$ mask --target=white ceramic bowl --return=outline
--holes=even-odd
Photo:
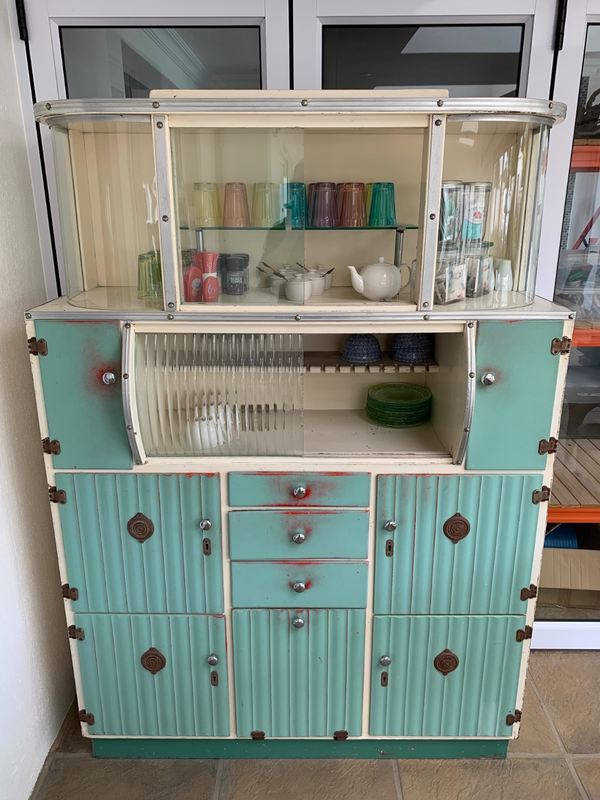
[[[312,291],[312,281],[307,277],[299,275],[292,280],[285,283],[285,293],[288,300],[297,303],[302,303],[310,298]]]

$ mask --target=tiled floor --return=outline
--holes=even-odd
[[[88,800],[180,800],[339,800],[524,800],[600,800],[600,652],[550,652],[532,653],[520,738],[510,745],[507,761],[439,760],[222,760],[92,760],[89,744],[81,738],[75,718],[63,731],[62,737],[49,757],[31,800],[68,800],[79,795]]]

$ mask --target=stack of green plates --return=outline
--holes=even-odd
[[[413,427],[422,424],[430,420],[432,396],[430,389],[421,386],[405,383],[380,383],[369,388],[366,409],[367,418],[378,425],[395,428]]]

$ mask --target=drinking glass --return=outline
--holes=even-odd
[[[318,228],[330,228],[338,226],[337,206],[335,192],[335,184],[328,182],[315,183],[312,226]]]
[[[313,225],[314,198],[314,196],[316,183],[311,183],[308,187],[308,194],[307,209],[308,217],[307,221],[309,226]]]
[[[390,227],[396,225],[395,199],[394,192],[394,184],[390,182],[379,182],[373,184],[372,199],[370,208],[369,225],[372,227]]]
[[[340,227],[350,228],[359,227],[366,227],[365,188],[364,183],[345,183],[343,191],[341,212],[340,219]]]
[[[252,226],[258,228],[271,228],[282,223],[279,186],[274,183],[255,183],[254,186],[252,210]]]
[[[307,206],[306,187],[304,183],[294,182],[288,183],[288,197],[289,199],[288,206],[291,212],[291,225],[293,229],[302,229],[306,227],[307,223]]]
[[[154,305],[158,303],[162,300],[162,279],[160,253],[152,251],[138,255],[138,278],[137,293],[138,299],[145,301],[149,305]]]
[[[336,200],[338,219],[338,225],[341,217],[342,202],[344,183],[336,183]]]
[[[366,214],[367,220],[370,220],[370,216],[372,200],[373,189],[374,183],[365,183],[365,198]]]
[[[235,182],[230,182],[225,185],[224,209],[223,214],[223,227],[250,227],[250,222],[247,195],[245,183]]]
[[[196,228],[213,227],[219,227],[221,224],[220,206],[218,192],[218,187],[216,183],[201,182],[194,183],[193,192],[193,203],[195,222]]]

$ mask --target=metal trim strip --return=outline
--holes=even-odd
[[[175,233],[174,228],[175,222],[170,183],[170,159],[167,122],[165,116],[156,116],[153,121],[153,134],[158,203],[162,274],[165,309],[172,310],[177,309],[177,288],[175,284],[175,275],[179,273],[175,268],[175,258],[174,245]]]
[[[134,342],[133,330],[130,322],[126,321],[123,327],[122,336],[122,372],[121,377],[123,410],[128,440],[131,448],[133,460],[136,465],[140,465],[144,463],[143,456],[139,445],[137,432],[134,428],[132,399],[131,382],[133,379],[131,370],[133,366],[132,350]]]
[[[452,464],[458,465],[462,465],[466,452],[470,435],[474,408],[475,394],[476,366],[475,329],[475,321],[469,321],[466,328],[467,338],[467,387],[463,425],[463,430],[458,450]]]

